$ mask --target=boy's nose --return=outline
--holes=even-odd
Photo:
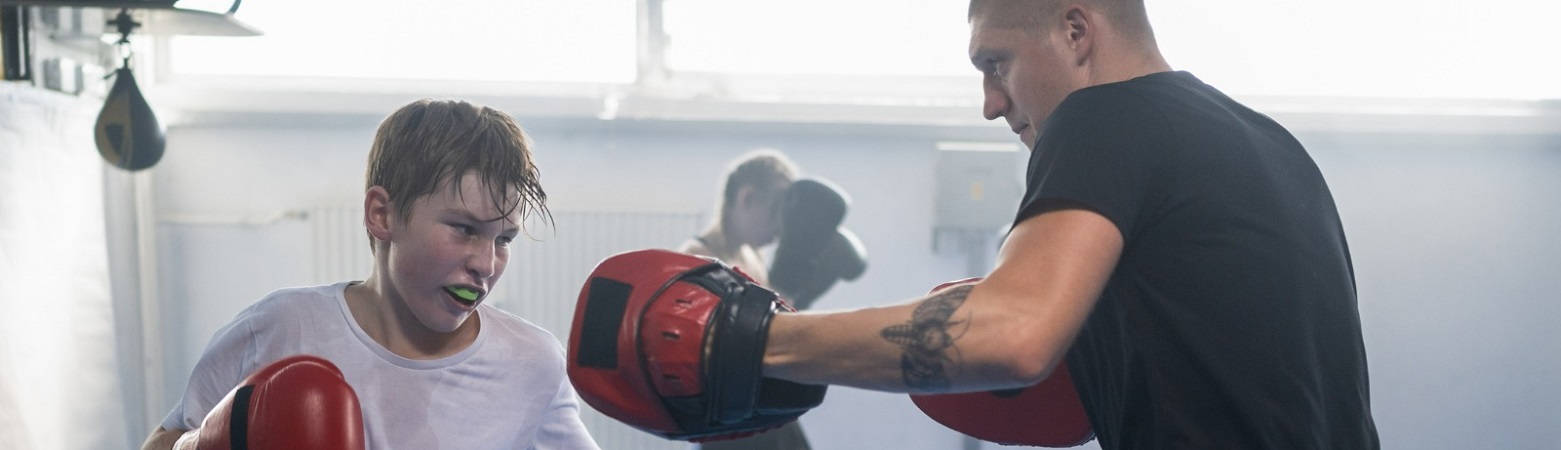
[[[477,279],[486,279],[495,275],[503,263],[503,258],[497,245],[493,244],[479,245],[468,258],[467,267]]]

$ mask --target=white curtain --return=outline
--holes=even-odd
[[[0,449],[87,449],[124,448],[127,433],[115,338],[115,321],[111,299],[103,193],[103,166],[94,147],[92,130],[99,103],[15,84],[0,83]]]

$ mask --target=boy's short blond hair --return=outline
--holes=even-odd
[[[519,211],[519,222],[530,216],[550,217],[546,204],[546,195],[540,183],[539,173],[532,156],[529,136],[511,116],[498,110],[461,101],[422,99],[398,109],[383,120],[377,131],[368,157],[365,189],[380,185],[386,190],[397,220],[403,223],[410,219],[412,205],[416,200],[432,194],[449,183],[460,183],[463,175],[475,170],[490,195],[495,207],[504,215]]]

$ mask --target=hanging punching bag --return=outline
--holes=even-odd
[[[106,161],[120,168],[133,171],[149,168],[158,162],[163,154],[165,146],[164,131],[138,87],[131,70],[126,66],[116,70],[115,81],[95,125],[96,144],[100,154]]]

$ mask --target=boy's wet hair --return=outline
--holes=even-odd
[[[463,101],[422,99],[407,105],[390,114],[378,127],[368,159],[365,189],[380,185],[387,191],[396,219],[404,223],[410,219],[412,203],[421,198],[430,195],[448,183],[459,192],[461,177],[470,170],[476,172],[498,210],[506,217],[513,212],[519,211],[518,223],[523,226],[526,218],[533,216],[550,219],[546,199],[530,149],[531,143],[527,134],[510,115],[497,110]]]

